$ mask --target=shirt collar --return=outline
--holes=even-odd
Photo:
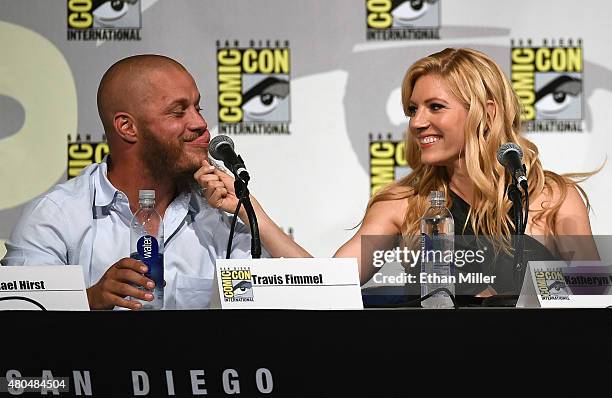
[[[197,189],[192,189],[190,193],[188,212],[192,217],[196,214],[202,209],[202,205],[201,201],[202,199],[202,194],[201,190]]]
[[[117,199],[121,199],[125,195],[115,188],[107,177],[108,163],[108,156],[107,154],[99,165],[96,175],[94,177],[95,194],[94,205],[97,207],[108,207],[114,203]]]

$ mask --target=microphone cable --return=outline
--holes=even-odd
[[[429,298],[436,294],[441,292],[445,292],[451,299],[453,304],[453,308],[456,310],[460,308],[456,300],[455,295],[452,294],[449,289],[443,287],[435,289],[431,292],[420,298],[401,303],[385,304],[370,304],[363,307],[368,308],[408,308],[415,307],[416,304],[419,304]],[[444,308],[435,308],[438,309],[446,309]]]
[[[36,301],[27,297],[15,296],[6,296],[8,297],[4,297],[0,298],[0,301],[11,301],[9,300],[25,301],[33,304],[39,308],[43,311],[47,311],[47,310],[43,305]]]
[[[228,242],[227,246],[226,259],[230,259],[233,237],[238,217],[238,214],[242,205],[242,200],[243,199],[239,198],[237,206],[235,212],[234,211],[230,229]]]

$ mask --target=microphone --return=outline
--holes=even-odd
[[[246,183],[248,183],[250,177],[247,171],[241,156],[237,155],[234,150],[234,143],[230,137],[223,135],[217,135],[209,142],[209,152],[212,157],[223,162],[228,169],[230,169],[236,178],[240,179]]]
[[[524,171],[522,161],[523,153],[521,148],[519,145],[512,143],[504,143],[499,148],[497,152],[497,159],[500,164],[504,166],[526,192],[528,188],[527,182],[527,178]]]
[[[230,169],[236,178],[234,182],[235,191],[239,201],[232,221],[226,254],[226,258],[230,259],[231,248],[237,216],[240,208],[243,204],[247,214],[251,232],[251,254],[252,258],[261,258],[261,243],[256,214],[249,198],[249,193],[247,185],[250,178],[243,161],[241,157],[235,153],[232,139],[224,135],[217,135],[209,142],[209,153],[214,159],[222,161],[226,167]]]

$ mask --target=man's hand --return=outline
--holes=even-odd
[[[234,178],[210,165],[207,161],[203,161],[201,167],[194,175],[195,180],[204,190],[204,197],[212,207],[231,213],[235,212],[238,202],[234,187]],[[249,197],[257,218],[262,245],[272,257],[284,257],[305,258],[312,257],[307,251],[302,248],[288,236],[269,217],[258,202],[254,196]],[[243,205],[238,215],[244,224],[249,226],[249,220],[244,206]]]
[[[141,290],[131,284],[137,285],[149,290],[154,289],[154,282],[143,275],[147,271],[147,267],[140,261],[128,258],[123,258],[111,266],[97,283],[91,287],[87,289],[87,296],[91,310],[102,310],[111,309],[115,306],[123,307],[134,310],[139,310],[142,306],[138,301],[125,299],[129,296],[148,301],[153,301],[153,295],[149,292]]]
[[[194,174],[195,181],[204,189],[204,197],[212,207],[223,210],[230,213],[234,212],[238,204],[238,199],[236,196],[234,188],[234,180],[232,177],[209,164],[207,160],[203,160],[201,168]]]

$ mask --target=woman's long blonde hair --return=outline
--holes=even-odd
[[[556,187],[560,194],[555,202],[536,210],[533,222],[539,223],[544,222],[547,233],[556,235],[555,223],[558,211],[567,194],[568,185],[575,185],[589,204],[584,192],[573,179],[586,178],[590,173],[559,175],[543,169],[539,159],[537,146],[521,135],[520,104],[510,83],[499,66],[485,54],[471,49],[447,49],[421,59],[410,67],[405,76],[402,87],[402,101],[405,114],[409,114],[408,109],[413,89],[417,80],[423,75],[437,75],[445,82],[446,86],[468,112],[465,125],[465,144],[464,153],[467,172],[474,184],[474,195],[467,221],[475,233],[500,237],[508,244],[514,226],[509,214],[511,204],[506,195],[506,188],[511,178],[496,159],[496,153],[501,144],[508,142],[517,143],[523,149],[523,161],[527,167],[530,198],[534,198],[544,190],[552,197],[552,185]],[[406,159],[412,171],[409,175],[379,191],[370,201],[368,209],[377,201],[404,199],[408,202],[401,235],[415,237],[419,232],[420,219],[429,204],[427,195],[434,190],[444,191],[450,208],[449,177],[445,167],[421,164],[420,149],[417,141],[408,129],[406,136]],[[493,101],[496,109],[494,116],[487,114],[487,101]],[[466,226],[457,225],[455,230],[462,231]]]

